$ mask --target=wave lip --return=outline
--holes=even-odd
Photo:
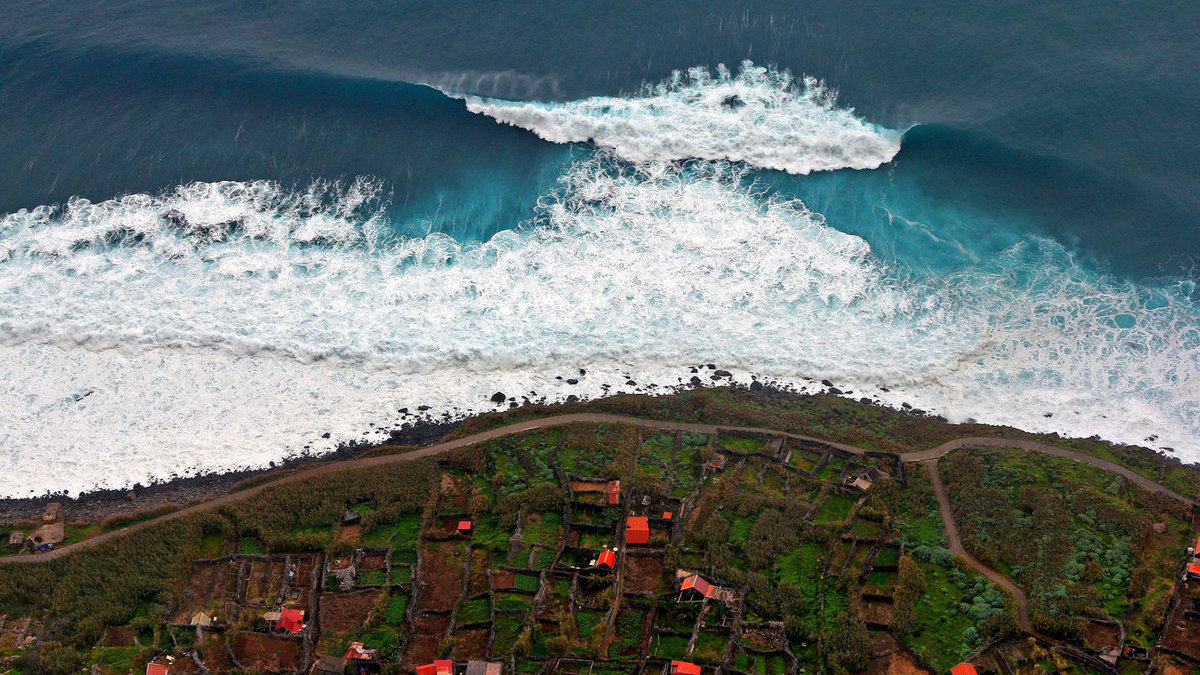
[[[530,131],[554,143],[591,142],[610,149],[627,161],[702,159],[743,162],[756,167],[798,174],[841,169],[874,169],[892,160],[900,149],[901,132],[872,124],[855,116],[853,109],[836,106],[836,92],[814,77],[797,78],[787,71],[764,67],[745,61],[735,75],[721,64],[714,74],[702,66],[674,72],[672,78],[629,97],[596,97],[565,103],[516,102],[460,94],[469,110]]]

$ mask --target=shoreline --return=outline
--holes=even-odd
[[[954,424],[942,416],[906,405],[896,406],[875,397],[854,398],[827,380],[802,378],[806,385],[797,385],[775,380],[760,380],[753,376],[749,382],[742,382],[709,365],[710,373],[719,373],[710,385],[693,374],[690,380],[671,385],[649,384],[637,387],[638,391],[608,393],[594,398],[572,394],[553,401],[524,399],[519,404],[515,397],[506,397],[507,408],[499,400],[494,411],[460,412],[456,418],[447,412],[422,416],[410,413],[411,418],[388,432],[388,438],[381,440],[362,440],[339,444],[335,450],[318,455],[297,455],[273,462],[267,467],[212,472],[193,476],[167,478],[148,485],[135,484],[132,488],[91,490],[72,497],[60,492],[33,497],[0,498],[0,526],[38,519],[46,502],[62,502],[69,522],[98,523],[111,516],[136,514],[172,504],[178,507],[224,495],[240,483],[258,477],[360,457],[382,448],[410,446],[416,448],[435,444],[459,429],[465,421],[482,415],[538,408],[541,414],[562,414],[576,411],[573,407],[624,393],[657,397],[694,390],[727,387],[765,398],[798,397],[828,395],[887,410],[893,413],[936,420],[946,424]],[[1158,455],[1181,465],[1200,465],[1183,461],[1173,453],[1147,448]],[[1044,434],[1006,425],[998,425],[1036,437]],[[690,373],[706,374],[704,366],[690,368]],[[1053,435],[1069,442],[1073,437]],[[1127,444],[1105,441],[1116,447]],[[547,406],[559,409],[553,412],[545,411]]]
[[[226,494],[236,485],[246,480],[274,473],[350,459],[384,446],[422,446],[435,443],[459,428],[464,418],[451,420],[430,418],[407,422],[390,434],[388,440],[381,442],[364,441],[340,444],[336,450],[318,455],[298,455],[274,462],[266,467],[207,473],[194,476],[169,478],[146,485],[136,484],[131,488],[93,490],[71,497],[61,494],[48,494],[37,497],[0,498],[0,525],[10,525],[39,518],[45,503],[52,501],[62,502],[67,522],[99,522],[112,515],[125,515],[173,504],[182,507],[196,501],[206,500]]]
[[[692,379],[668,385],[648,383],[631,392],[606,393],[595,398],[571,394],[552,401],[543,396],[535,400],[522,396],[506,397],[507,407],[498,402],[495,411],[461,412],[454,418],[449,411],[433,414],[409,413],[410,420],[391,430],[386,441],[362,440],[339,444],[335,450],[318,455],[297,455],[273,462],[266,467],[241,469],[162,479],[148,485],[138,483],[126,488],[109,488],[86,491],[72,497],[63,492],[30,497],[0,498],[0,525],[7,526],[40,518],[45,504],[52,501],[62,502],[67,522],[98,523],[111,516],[135,514],[173,504],[179,508],[226,494],[239,483],[269,474],[359,457],[383,447],[396,446],[419,447],[436,443],[459,428],[465,420],[484,414],[544,406],[569,406],[624,393],[659,396],[708,387],[697,375],[706,371],[705,365],[684,367]],[[771,380],[763,382],[754,377],[747,384],[723,375],[709,378],[718,386],[728,386],[767,397],[812,395],[822,393],[842,393],[831,384],[826,387],[813,378],[801,378],[817,387],[816,391]],[[870,403],[906,414],[925,414],[922,410],[896,408],[876,399]]]

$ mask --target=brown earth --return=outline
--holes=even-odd
[[[419,664],[428,663],[440,657],[440,649],[442,641],[450,624],[451,618],[449,614],[431,614],[423,613],[417,615],[413,622],[413,636],[408,648],[404,663]]]
[[[249,672],[292,671],[300,670],[302,647],[300,641],[287,639],[245,631],[237,634],[233,637],[231,645],[236,658]]]
[[[131,627],[123,626],[116,627],[110,626],[105,629],[102,641],[102,646],[109,647],[126,647],[133,646],[135,641],[135,633]]]
[[[453,542],[431,542],[422,550],[422,580],[418,610],[432,610],[443,611],[452,609],[457,601],[463,584],[463,558]]]
[[[620,561],[623,584],[622,591],[630,593],[641,593],[650,592],[658,594],[673,590],[671,586],[674,576],[673,571],[668,570],[662,557],[657,555],[646,556],[642,555],[624,555]]]
[[[366,589],[345,593],[326,593],[321,596],[319,625],[322,632],[343,634],[354,632],[363,626],[375,605],[381,592],[379,589]]]
[[[175,624],[188,624],[193,616],[198,612],[207,612],[230,622],[232,605],[235,598],[240,563],[234,559],[215,562],[194,564],[186,585],[178,604],[168,621]]]
[[[476,629],[456,631],[454,635],[455,639],[455,644],[452,655],[455,660],[486,659],[489,634],[489,628],[485,627]]]

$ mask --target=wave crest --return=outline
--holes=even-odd
[[[874,169],[892,160],[900,149],[901,132],[873,125],[855,116],[853,109],[837,107],[835,92],[813,77],[796,78],[789,71],[757,66],[746,60],[736,74],[719,65],[715,73],[700,67],[675,72],[669,80],[649,87],[630,97],[596,97],[565,103],[516,102],[475,96],[461,96],[469,110],[530,131],[554,143],[591,142],[610,149],[627,161],[702,159],[744,162],[752,166],[798,174],[840,169]]]
[[[1149,288],[1089,273],[1053,242],[1032,238],[968,270],[944,277],[906,279],[873,254],[865,241],[830,227],[804,204],[760,191],[745,166],[722,162],[626,162],[591,153],[568,169],[558,190],[542,198],[535,221],[480,243],[461,243],[443,234],[389,240],[380,204],[386,199],[373,181],[290,192],[273,183],[198,183],[166,193],[11,214],[0,226],[0,448],[0,476],[23,476],[20,485],[0,478],[0,492],[91,488],[101,474],[109,488],[184,469],[218,470],[266,463],[300,447],[323,450],[398,422],[397,409],[425,403],[440,411],[490,410],[493,391],[537,396],[598,395],[631,377],[639,382],[676,383],[680,365],[718,361],[731,370],[793,381],[804,375],[835,380],[841,387],[953,416],[1136,443],[1156,433],[1160,444],[1199,450],[1200,312],[1189,286]],[[33,485],[19,469],[53,454],[61,470]],[[582,368],[589,374],[575,387],[554,379]]]

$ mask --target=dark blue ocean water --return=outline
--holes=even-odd
[[[0,378],[14,383],[0,394],[12,468],[52,452],[76,457],[77,488],[96,482],[82,453],[101,433],[122,436],[129,470],[108,482],[259,463],[321,443],[319,417],[344,420],[329,443],[361,436],[400,408],[428,401],[445,410],[480,409],[496,387],[564,397],[557,373],[610,370],[612,386],[639,372],[652,379],[689,362],[723,360],[743,376],[839,378],[865,390],[886,386],[939,413],[1200,452],[1200,313],[1194,283],[1200,247],[1200,4],[1184,2],[1045,3],[688,1],[632,2],[165,2],[108,0],[65,3],[7,2],[0,14]],[[734,72],[721,87],[762,66],[765,80],[735,96],[705,80],[645,90],[693,67],[716,72],[720,63]],[[765,96],[749,140],[720,137],[755,91]],[[787,171],[764,159],[776,139],[798,161]],[[806,103],[804,76],[819,79],[834,102]],[[207,465],[187,465],[196,438],[218,449]]]
[[[1200,248],[1200,49],[1200,8],[1189,2],[1114,2],[1088,9],[1066,3],[861,3],[733,2],[440,3],[142,2],[109,0],[61,4],[9,3],[0,19],[0,212],[83,196],[96,200],[199,180],[273,179],[288,183],[367,174],[383,178],[393,187],[400,222],[440,210],[446,230],[480,238],[529,214],[530,203],[554,178],[564,150],[465,112],[461,104],[410,83],[430,83],[454,91],[521,100],[562,100],[627,92],[683,68],[752,60],[823,78],[867,120],[910,132],[885,184],[874,175],[822,176],[796,188],[803,193],[861,191],[861,203],[846,203],[829,215],[833,226],[870,235],[881,196],[938,226],[937,210],[982,210],[1017,228],[1047,233],[1123,275],[1156,276],[1191,272]]]

